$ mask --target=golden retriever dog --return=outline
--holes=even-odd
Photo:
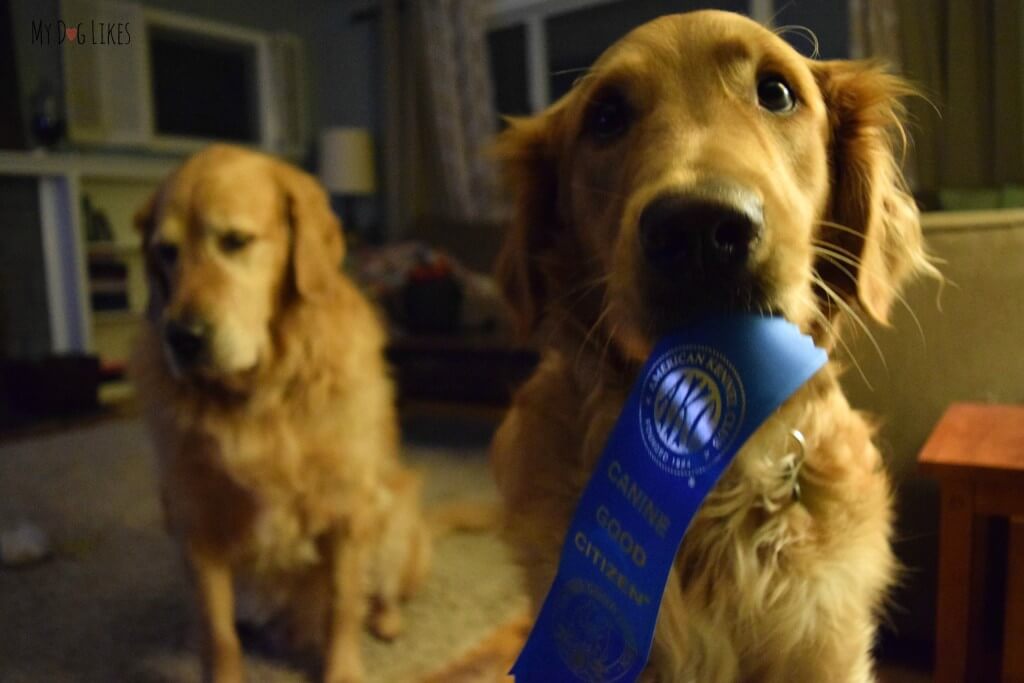
[[[507,511],[506,535],[526,574],[529,593],[537,610],[551,584],[570,517],[641,365],[660,336],[710,312],[742,311],[781,314],[829,350],[839,341],[840,323],[860,309],[883,323],[902,283],[915,273],[936,272],[924,252],[916,205],[906,191],[893,151],[902,134],[899,97],[910,92],[905,83],[871,63],[808,61],[772,32],[737,14],[703,11],[664,17],[640,27],[609,48],[564,98],[536,117],[513,120],[496,145],[515,201],[514,219],[497,264],[497,276],[524,324],[543,344],[542,363],[519,392],[492,446],[492,462]],[[833,360],[777,410],[745,444],[692,523],[677,555],[664,596],[645,679],[661,681],[863,682],[873,680],[872,646],[882,606],[897,569],[890,547],[891,491],[869,420],[850,407],[840,388],[838,364]],[[801,449],[791,431],[801,431],[805,444]]]
[[[325,653],[324,679],[333,683],[362,680],[360,640],[364,622],[380,638],[393,639],[401,628],[399,604],[423,579],[429,563],[430,537],[419,506],[419,480],[400,463],[392,386],[381,350],[386,336],[371,306],[339,270],[344,248],[339,223],[331,212],[326,195],[310,176],[274,158],[219,144],[195,155],[174,172],[137,216],[150,287],[149,310],[133,362],[136,382],[158,457],[161,494],[168,530],[180,543],[199,609],[204,677],[217,683],[243,680],[242,653],[234,621],[242,606],[301,645],[319,645]]]

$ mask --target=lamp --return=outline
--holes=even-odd
[[[342,219],[348,229],[357,232],[351,205],[351,197],[373,194],[376,190],[374,157],[372,136],[366,128],[336,127],[323,130],[320,137],[320,153],[319,178],[329,193],[339,195],[342,199]]]

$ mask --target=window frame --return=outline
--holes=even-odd
[[[489,13],[488,30],[492,31],[518,25],[524,26],[527,73],[527,84],[529,104],[532,112],[539,112],[551,104],[550,73],[546,23],[549,17],[611,3],[618,0],[492,0]],[[775,13],[775,0],[749,0],[749,16],[760,23],[769,25]]]

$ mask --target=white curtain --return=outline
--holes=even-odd
[[[486,3],[461,0],[418,0],[402,3],[397,0],[382,0],[382,30],[385,118],[384,163],[386,218],[392,238],[405,235],[418,220],[469,222],[494,218],[496,199],[495,171],[485,152],[497,127],[486,42]]]
[[[851,24],[851,57],[857,59],[874,58],[883,59],[899,72],[902,65],[899,28],[900,24],[897,0],[850,0],[849,9]]]

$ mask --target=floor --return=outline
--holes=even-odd
[[[94,681],[199,681],[199,673],[188,626],[187,594],[176,551],[162,530],[146,437],[137,419],[118,419],[75,430],[22,439],[0,446],[0,525],[27,518],[49,531],[57,549],[52,559],[38,566],[0,570],[0,680],[7,683]],[[492,629],[521,613],[524,606],[516,573],[495,534],[453,535],[437,542],[434,569],[424,590],[406,607],[406,636],[390,645],[366,637],[364,648],[370,683],[421,681],[425,673],[441,669],[477,646]],[[494,497],[483,453],[479,448],[408,448],[409,461],[428,475],[428,505],[441,499]],[[255,655],[247,662],[251,680],[270,683],[307,680],[292,664]]]
[[[0,525],[26,517],[50,530],[57,548],[54,558],[38,567],[0,571],[0,663],[0,683],[127,680],[148,683],[200,680],[189,631],[186,593],[175,551],[161,529],[146,438],[130,407],[116,412],[73,424],[53,423],[0,438]],[[396,646],[367,639],[365,647],[371,682],[491,682],[514,656],[529,625],[522,619],[525,607],[512,566],[496,537],[486,536],[451,536],[438,544],[437,567],[424,593],[408,606],[408,634]],[[492,411],[406,410],[404,432],[411,443],[407,456],[428,474],[428,497],[433,501],[467,495],[495,495],[483,454],[497,415]],[[307,680],[296,664],[252,654],[247,664],[251,679],[271,683]],[[923,683],[931,678],[925,667],[881,663],[881,683]]]

